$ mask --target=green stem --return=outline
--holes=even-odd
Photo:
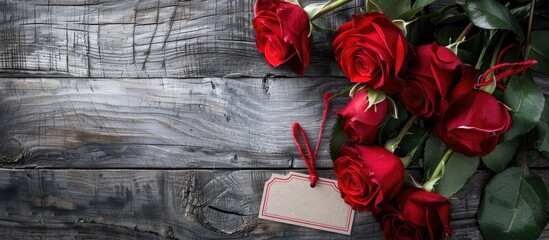
[[[486,52],[488,48],[489,47],[485,45],[482,49],[476,64],[475,65],[475,69],[479,70],[481,68],[482,62],[483,59]]]
[[[397,136],[391,139],[386,142],[384,147],[389,151],[392,153],[394,152],[400,143],[403,138],[408,132],[408,131],[413,124],[417,117],[415,116],[411,116],[397,134]]]
[[[497,64],[497,60],[500,52],[503,45],[503,43],[509,32],[505,31],[503,34],[499,39],[494,50],[491,60],[490,65],[491,68]],[[488,46],[485,45],[482,50],[478,60],[475,66],[475,69],[479,69],[481,68],[482,60],[486,51],[488,47]],[[492,76],[489,77],[493,77],[493,73]]]
[[[451,4],[449,4],[431,13],[424,15],[422,15],[411,21],[413,21],[423,19],[429,19],[427,18],[437,17],[443,14],[447,11],[453,8],[461,7],[461,4],[455,3]]]
[[[318,12],[318,14],[313,18],[309,20],[312,21],[333,10],[347,3],[353,1],[351,0],[338,0],[334,2],[327,5]]]
[[[353,86],[346,88],[331,96],[328,100],[328,101],[332,101],[338,97],[349,92],[353,87]]]
[[[503,45],[503,43],[509,32],[507,31],[503,33],[503,34],[499,39],[494,50],[490,64],[490,67],[492,67],[496,65],[497,63],[498,56],[500,52]]]
[[[469,23],[461,33],[458,37],[455,42],[459,42],[463,40],[464,40],[467,35],[472,29],[474,25],[472,24],[474,23]]]
[[[534,12],[535,4],[536,0],[531,0],[531,6],[528,24],[527,35],[525,52],[524,59],[528,59],[530,52],[532,47],[531,36],[533,21]]]
[[[445,166],[446,163],[453,153],[453,150],[450,148],[448,148],[443,155],[441,159],[434,172],[430,175],[429,179],[432,179],[438,177],[441,173],[443,166]]]

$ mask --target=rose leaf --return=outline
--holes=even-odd
[[[538,138],[535,144],[537,150],[541,152],[544,156],[548,154],[549,152],[549,125],[545,122],[542,121],[538,122],[536,126],[536,130],[538,135]]]
[[[405,13],[411,9],[411,1],[409,0],[368,0],[372,3],[385,14],[386,17],[392,20],[397,19],[401,14]]]
[[[508,8],[494,0],[467,0],[463,6],[466,13],[471,22],[476,26],[480,28],[489,29],[505,29],[513,32],[518,35],[516,36],[523,37],[523,32],[516,20],[513,16]]]
[[[442,177],[435,186],[435,192],[439,194],[448,198],[455,194],[458,190],[462,188],[470,177],[474,174],[478,166],[480,161],[480,157],[468,157],[464,155],[457,153],[453,153],[445,165],[445,171]]]
[[[512,167],[496,175],[487,185],[484,191],[478,215],[478,221],[481,232],[484,238],[501,240],[512,239],[537,239],[541,234],[549,219],[549,194],[546,185],[540,177],[534,174],[525,166],[521,167]]]
[[[543,122],[549,123],[549,104],[545,104],[540,118],[540,121],[545,121]],[[548,103],[549,101],[549,97],[548,95],[544,95],[545,102]],[[542,79],[539,80],[543,81],[547,81],[548,80]]]
[[[544,107],[545,99],[543,94],[533,81],[531,76],[526,74],[521,75],[516,75],[511,78],[508,87],[503,96],[503,102],[511,109],[510,112],[512,123],[512,128],[503,135],[504,141],[508,141],[518,136],[526,133],[535,127],[537,122],[539,121]]]
[[[423,145],[426,141],[430,134],[422,128],[415,125],[411,125],[413,126],[408,130],[408,134],[405,135],[399,144],[397,150],[396,148],[395,154],[399,157],[410,157],[412,162],[413,161],[417,160],[420,156],[423,149]]]
[[[549,44],[547,44],[547,39],[549,39],[549,31],[533,31],[531,36],[532,42],[532,47],[530,52],[529,59],[535,59],[538,63],[531,67],[533,70],[544,74],[549,74]]]
[[[392,114],[387,114],[384,119],[381,123],[378,129],[378,132],[376,136],[376,142],[383,146],[385,142],[395,136],[399,129],[405,123],[409,116],[402,103],[400,102],[396,104],[397,110],[396,108],[398,118],[393,118]],[[393,111],[395,109],[390,109]]]
[[[448,147],[438,138],[433,134],[427,139],[425,144],[424,153],[424,175],[429,176],[436,168],[441,158],[444,154]]]
[[[415,8],[422,8],[434,2],[436,0],[418,0],[416,1],[415,1],[412,7]]]
[[[338,116],[338,117],[332,128],[331,132],[329,145],[330,149],[330,155],[333,161],[337,160],[339,150],[341,146],[350,141],[346,133],[344,132],[340,116]]]
[[[501,143],[497,145],[494,151],[487,155],[481,158],[484,164],[491,170],[495,172],[499,172],[503,171],[509,162],[515,155],[517,151],[519,144],[518,139],[516,138],[510,141]]]

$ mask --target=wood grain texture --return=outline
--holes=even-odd
[[[382,234],[370,213],[357,214],[351,237],[333,234],[256,219],[263,185],[272,173],[285,173],[291,168],[304,168],[291,137],[290,125],[298,120],[313,139],[319,126],[322,110],[322,93],[327,90],[337,91],[349,85],[332,59],[330,32],[315,34],[312,47],[312,61],[305,77],[298,77],[286,68],[274,69],[268,66],[256,49],[251,20],[253,16],[253,0],[235,0],[184,1],[176,0],[60,0],[37,1],[0,0],[0,235],[4,239],[315,239],[382,239]],[[455,239],[482,239],[475,219],[483,187],[493,174],[482,167],[452,200],[452,223]],[[325,27],[337,27],[357,11],[361,1],[357,1],[320,20]],[[539,158],[530,164],[536,173],[549,183],[549,161]],[[326,134],[316,163],[319,168],[331,168]],[[537,76],[536,82],[548,93],[549,79]],[[421,163],[414,163],[412,173],[418,177]],[[321,170],[320,176],[333,177],[331,170]],[[333,109],[342,107],[345,100],[339,99]],[[549,227],[540,238],[549,240]],[[327,131],[333,123],[333,116],[326,125]]]
[[[295,76],[288,68],[274,69],[268,66],[256,49],[255,36],[251,21],[254,1],[243,0],[190,1],[168,0],[156,0],[106,1],[100,0],[74,1],[17,1],[5,0],[0,3],[0,71],[13,75],[54,75],[88,77],[138,77],[142,78],[157,77],[221,77],[229,74],[233,75],[262,77],[267,74]],[[312,64],[307,70],[309,76],[342,76],[331,55],[331,33],[314,34],[312,50]],[[344,14],[330,14],[324,22],[330,23],[327,27],[335,28],[350,19],[350,13],[357,11],[353,2],[343,8]]]
[[[0,161],[6,167],[26,168],[31,167],[52,168],[284,168],[304,166],[292,139],[291,124],[300,121],[314,145],[323,109],[322,92],[329,90],[335,92],[346,87],[349,83],[343,78],[285,78],[267,77],[262,79],[229,78],[155,79],[124,79],[96,78],[92,79],[42,78],[24,78],[20,79],[0,78],[0,125],[4,127],[0,134]],[[317,162],[317,167],[331,167],[332,163],[328,154],[329,130],[336,118],[332,115],[328,119]],[[535,167],[549,167],[549,162],[541,157],[530,166]],[[339,109],[347,100],[343,97],[334,102],[332,109]]]
[[[272,173],[284,174],[288,171],[254,170],[232,171],[182,170],[0,170],[0,235],[12,239],[28,239],[32,237],[79,239],[98,238],[121,239],[239,239],[243,238],[262,239],[382,239],[381,231],[370,213],[356,214],[351,237],[257,219],[263,185]],[[481,239],[475,217],[478,210],[482,187],[492,175],[489,171],[480,171],[469,180],[477,184],[468,184],[452,200],[452,224],[454,231],[454,239]],[[545,182],[549,182],[549,172],[534,170]],[[321,177],[333,177],[332,171],[318,171]],[[547,228],[541,237],[547,239],[549,232]],[[416,176],[420,172],[412,172]]]
[[[58,78],[0,79],[0,125],[4,128],[0,133],[0,159],[14,167],[83,168],[200,168],[285,168],[304,165],[293,161],[298,155],[290,128],[294,122],[300,122],[309,134],[311,141],[315,141],[323,110],[322,93],[327,90],[337,91],[347,86],[347,81],[341,78],[282,78],[268,77],[263,79],[202,78],[198,79],[72,79]],[[329,134],[325,134],[319,157],[318,167],[331,167],[328,151]],[[333,109],[339,108],[346,99],[342,98],[333,104]],[[331,117],[326,126],[327,133],[335,118]]]

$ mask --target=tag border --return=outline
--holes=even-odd
[[[354,218],[354,210],[349,206],[349,213],[346,219],[347,219],[345,227],[336,226],[332,225],[327,225],[322,223],[309,221],[308,220],[292,218],[273,214],[267,212],[266,206],[268,202],[268,195],[270,187],[276,182],[288,182],[294,179],[309,182],[309,175],[295,172],[291,172],[287,175],[276,174],[274,172],[271,177],[265,184],[261,203],[261,207],[259,217],[260,218],[269,220],[276,219],[294,223],[298,226],[307,225],[302,227],[307,227],[316,229],[321,230],[350,235],[350,232]],[[322,184],[331,186],[333,190],[340,194],[338,183],[331,179],[319,178],[316,184]]]

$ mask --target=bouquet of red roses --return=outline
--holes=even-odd
[[[332,44],[335,60],[344,74],[354,85],[334,95],[330,99],[349,93],[350,99],[346,106],[336,111],[337,120],[331,132],[330,151],[343,200],[356,210],[372,212],[382,228],[386,239],[444,239],[451,236],[449,198],[459,190],[482,162],[489,169],[497,173],[486,186],[478,215],[478,222],[482,235],[488,239],[537,239],[549,220],[549,195],[545,183],[528,168],[529,151],[536,151],[549,158],[549,107],[544,106],[547,98],[533,80],[541,74],[549,74],[549,46],[542,41],[549,40],[548,2],[541,0],[498,1],[494,0],[466,0],[463,4],[453,3],[433,10],[433,0],[366,0],[360,14],[353,15],[337,29]],[[309,49],[314,29],[322,29],[312,21],[350,1],[340,0],[309,4],[303,8],[297,0],[256,0],[254,23],[258,51],[263,53],[268,64],[274,67],[286,64],[296,73],[302,75],[310,62]],[[410,163],[420,159],[424,169],[423,178],[413,177],[404,171]]]

